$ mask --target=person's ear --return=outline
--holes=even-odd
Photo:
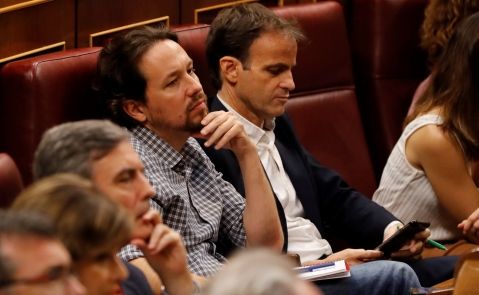
[[[229,56],[223,56],[219,61],[219,66],[221,75],[230,83],[236,83],[238,76],[239,70],[241,66],[241,62],[237,59],[233,57]]]
[[[139,122],[144,123],[147,121],[147,107],[145,103],[134,100],[129,99],[127,100],[126,100],[122,103],[122,107],[125,113],[134,119]]]

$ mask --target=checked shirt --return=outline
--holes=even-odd
[[[212,163],[203,151],[195,139],[189,138],[179,153],[147,127],[137,126],[131,130],[131,143],[145,166],[145,173],[156,193],[150,204],[154,208],[160,211],[166,224],[181,234],[188,252],[188,264],[192,272],[204,276],[209,276],[215,273],[226,260],[222,255],[216,252],[216,244],[222,241],[229,241],[239,247],[245,247],[246,239],[243,223],[243,212],[245,205],[245,200],[235,189],[231,184],[223,180],[221,173],[217,172]],[[123,248],[120,255],[125,260],[129,260],[143,256],[140,250],[130,245]]]

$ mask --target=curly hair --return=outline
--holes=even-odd
[[[429,64],[432,65],[436,62],[443,51],[453,32],[460,22],[467,17],[475,12],[479,11],[479,0],[431,0],[425,12],[425,18],[421,30],[421,47],[427,51]]]

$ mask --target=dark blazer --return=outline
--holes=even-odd
[[[278,149],[285,169],[290,178],[305,212],[305,217],[315,224],[324,238],[334,241],[340,240],[345,241],[348,247],[372,249],[382,242],[385,227],[396,218],[386,210],[350,187],[338,174],[318,163],[302,146],[294,133],[293,128],[288,118],[284,115],[276,118],[274,131],[276,138],[275,144]],[[244,196],[244,186],[238,163],[235,156],[231,151],[223,149],[218,151],[211,148],[206,148],[202,145],[205,151],[215,165],[217,170],[223,173],[223,178],[233,184],[240,193]],[[227,110],[216,97],[212,97],[208,102],[210,111]],[[280,215],[284,216],[283,208],[279,205]]]
[[[128,277],[121,284],[122,290],[125,295],[152,295],[154,294],[145,276],[142,271],[131,263],[124,263],[128,270]]]

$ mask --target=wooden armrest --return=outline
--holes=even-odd
[[[411,290],[411,294],[418,295],[427,295],[431,294],[436,295],[451,295],[453,294],[454,286],[454,279],[450,279],[435,285],[433,287],[429,288],[417,288],[419,289],[413,288]]]

